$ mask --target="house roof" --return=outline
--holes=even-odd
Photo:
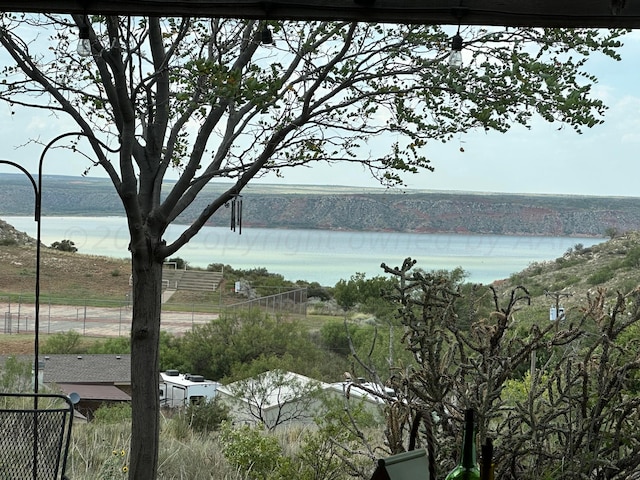
[[[127,394],[115,386],[111,385],[77,384],[79,383],[60,383],[56,386],[66,395],[70,395],[73,393],[77,393],[82,401],[131,401],[131,397]]]
[[[131,355],[96,354],[92,355],[73,355],[49,355],[40,357],[40,369],[42,369],[44,383],[75,383],[98,384],[102,383],[117,384],[131,384]]]
[[[383,397],[395,397],[393,389],[367,382],[358,383],[352,382],[325,383],[296,373],[275,370],[263,373],[254,378],[240,381],[218,387],[218,393],[236,398],[237,393],[242,392],[246,393],[253,390],[256,394],[246,398],[239,398],[245,402],[256,401],[255,395],[260,396],[261,406],[266,409],[294,400],[298,397],[305,387],[314,385],[324,391],[331,391],[345,395],[356,400],[364,400],[371,403],[378,404],[384,403]]]
[[[301,390],[314,385],[323,390],[329,388],[330,385],[293,372],[286,372],[278,370],[272,370],[261,374],[254,378],[239,381],[218,387],[218,393],[232,397],[236,397],[238,391],[255,391],[260,401],[262,408],[266,409],[277,406],[285,402],[290,402],[297,399],[300,395]],[[255,396],[250,396],[250,398],[239,398],[247,402],[256,400]]]
[[[393,389],[369,382],[356,383],[356,382],[345,381],[345,382],[332,383],[328,387],[336,391],[341,392],[349,398],[362,399],[372,403],[381,404],[385,402],[384,398],[395,398],[395,393]]]

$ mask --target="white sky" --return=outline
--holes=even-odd
[[[568,126],[558,132],[558,126],[536,119],[531,130],[516,126],[507,134],[480,131],[461,136],[453,142],[444,145],[436,142],[427,146],[427,154],[436,170],[406,177],[408,188],[436,190],[523,193],[542,193],[640,197],[640,163],[637,157],[640,146],[640,32],[636,31],[623,38],[622,61],[617,62],[596,54],[587,64],[588,70],[600,79],[594,91],[609,106],[604,124],[586,130],[581,136]],[[7,106],[0,104],[0,159],[19,162],[35,173],[42,147],[35,145],[17,148],[36,136],[46,143],[59,133],[77,129],[68,120],[53,117],[48,112],[19,110],[12,116]],[[266,183],[318,185],[343,185],[357,187],[373,187],[380,186],[358,165],[319,165],[312,167],[297,167],[283,171],[284,178],[267,177],[259,181]],[[44,165],[44,174],[81,175],[88,162],[81,158],[54,159],[59,153],[50,150]],[[0,171],[18,173],[16,169],[0,164]],[[103,176],[99,169],[93,169],[90,176]]]

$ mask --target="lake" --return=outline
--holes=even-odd
[[[508,277],[534,262],[554,260],[578,243],[586,247],[605,241],[601,238],[506,236],[492,235],[419,234],[386,232],[351,232],[316,230],[286,230],[243,227],[242,235],[222,227],[205,227],[196,237],[176,254],[194,267],[205,267],[212,263],[221,263],[239,269],[265,267],[269,272],[281,274],[290,281],[300,280],[315,281],[325,286],[333,286],[341,279],[348,279],[358,271],[369,277],[384,274],[379,265],[383,262],[391,266],[400,266],[407,256],[417,260],[417,266],[425,270],[462,268],[469,274],[468,281],[487,283]],[[80,253],[128,259],[128,233],[125,217],[46,217],[42,218],[42,241],[47,245],[65,239],[73,240]],[[2,216],[3,220],[34,237],[36,236],[36,224],[32,217],[18,217]],[[168,243],[182,233],[186,226],[174,225],[169,227],[165,236]]]

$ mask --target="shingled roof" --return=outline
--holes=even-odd
[[[131,384],[131,359],[130,355],[93,354],[91,355],[49,355],[41,357],[40,362],[44,362],[43,375],[43,382],[61,384],[66,383],[81,384],[79,383],[96,384],[106,383],[113,384]]]

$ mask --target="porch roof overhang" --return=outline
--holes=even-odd
[[[181,0],[29,0],[0,0],[0,11],[11,12],[98,14],[137,16],[167,16],[228,17],[279,20],[333,20],[402,23],[490,25],[540,27],[607,27],[640,28],[640,3],[624,0],[398,0]]]

